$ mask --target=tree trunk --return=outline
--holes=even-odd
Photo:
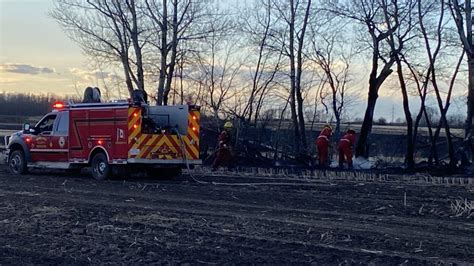
[[[468,60],[468,72],[469,76],[468,87],[467,112],[467,117],[465,125],[464,140],[464,144],[465,148],[469,153],[471,157],[471,164],[474,159],[473,151],[474,152],[472,144],[473,135],[472,130],[473,132],[474,118],[474,58],[471,56]]]
[[[122,55],[121,58],[123,68],[124,72],[125,80],[130,97],[131,96],[133,91],[133,84],[130,75],[130,67],[128,63],[128,58],[126,55]]]
[[[181,105],[184,104],[185,95],[184,94],[183,74],[184,66],[184,60],[181,60],[179,64],[179,69],[180,87],[180,103]],[[194,99],[195,102],[198,99]]]
[[[297,97],[298,111],[298,123],[300,132],[300,136],[301,146],[300,152],[303,156],[307,154],[307,148],[306,133],[304,115],[303,104],[303,100],[301,92],[301,88],[300,88],[296,90]]]
[[[367,141],[372,129],[374,112],[378,95],[378,91],[380,87],[385,80],[392,72],[390,68],[393,63],[388,62],[384,67],[378,77],[375,76],[377,65],[372,66],[376,70],[373,69],[371,76],[369,80],[369,89],[367,106],[362,125],[356,148],[356,157],[361,156],[366,158],[369,156],[368,152]]]
[[[424,79],[420,87],[420,80],[418,77],[416,72],[410,64],[405,60],[404,63],[406,64],[410,71],[417,87],[418,95],[420,98],[420,108],[415,119],[413,129],[413,140],[414,150],[416,150],[417,146],[418,135],[419,125],[424,115],[425,118],[429,135],[429,139],[430,143],[433,143],[433,135],[431,122],[429,119],[426,109],[426,104],[427,88],[431,73],[431,65],[428,71],[427,76],[422,78]],[[430,166],[433,161],[429,161]],[[437,159],[437,153],[436,156]]]
[[[295,82],[296,80],[295,88],[296,92],[296,96],[298,107],[298,120],[300,129],[301,139],[301,148],[302,146],[301,152],[303,156],[307,156],[307,149],[306,132],[304,114],[304,110],[303,106],[304,104],[302,94],[301,81],[303,69],[303,56],[302,58],[303,51],[305,34],[307,26],[310,13],[310,9],[312,1],[308,0],[305,12],[302,28],[300,32],[300,37],[296,36],[298,40],[297,61],[296,77]]]
[[[437,83],[435,69],[432,69],[432,82],[441,114],[441,119],[437,129],[435,133],[434,142],[438,138],[441,127],[444,123],[445,130],[448,149],[449,159],[450,159],[449,166],[452,168],[456,167],[456,161],[452,139],[448,122],[446,117],[450,104],[451,96],[457,74],[459,73],[460,66],[463,60],[465,52],[464,50],[463,52],[458,60],[457,64],[455,68],[454,73],[451,79],[444,107],[442,101],[440,94],[439,88]]]
[[[290,0],[291,15],[290,19],[289,32],[289,48],[290,70],[290,106],[292,121],[294,129],[294,133],[295,153],[299,154],[301,149],[300,144],[300,134],[297,114],[296,105],[296,79],[295,56],[294,51],[295,33],[295,15],[294,4],[293,0]]]
[[[275,145],[274,144],[275,149],[274,160],[277,160],[278,158],[278,152],[280,140],[281,132],[281,128],[284,116],[284,114],[287,108],[290,101],[289,97],[286,102],[285,105],[280,114],[280,117],[277,129],[277,135]]]
[[[362,156],[366,158],[369,156],[368,151],[368,138],[372,130],[373,118],[376,102],[378,97],[378,93],[379,89],[385,80],[393,71],[390,69],[394,62],[392,55],[387,63],[386,62],[379,74],[378,71],[378,65],[380,54],[380,42],[384,40],[387,37],[382,38],[375,35],[374,28],[369,31],[372,38],[373,49],[372,54],[372,67],[371,72],[369,78],[369,87],[367,107],[366,110],[361,128],[361,130],[356,147],[356,157]]]
[[[131,36],[132,44],[134,48],[136,59],[136,68],[137,84],[136,84],[139,90],[145,91],[144,84],[144,74],[143,67],[142,50],[140,45],[139,42],[138,21],[137,16],[135,5],[135,0],[130,0],[130,2],[128,6],[132,15],[132,26],[130,34]]]
[[[450,161],[450,166],[454,166],[455,162],[455,158],[454,149],[452,142],[452,136],[451,138],[450,128],[446,116],[447,111],[449,107],[449,99],[446,100],[446,105],[447,106],[443,107],[441,98],[437,84],[435,74],[433,69],[433,78],[432,82],[434,87],[438,104],[440,111],[441,118],[433,138],[433,142],[430,153],[431,158],[434,153],[433,149],[436,149],[436,142],[440,134],[441,127],[444,125],[447,143],[448,153]]]
[[[168,104],[168,96],[171,89],[171,84],[173,79],[175,66],[176,64],[176,59],[178,43],[178,4],[177,0],[173,0],[173,13],[172,36],[171,49],[171,53],[170,64],[169,62],[168,67],[165,90],[164,88],[163,104],[166,105]]]
[[[253,107],[255,99],[259,84],[261,73],[264,71],[261,71],[263,54],[266,43],[266,40],[268,36],[268,32],[270,27],[270,8],[268,8],[267,13],[267,18],[264,31],[259,47],[258,57],[256,65],[256,69],[252,81],[252,88],[250,96],[247,104],[243,112],[243,115],[248,125],[251,122],[253,114]],[[259,114],[255,114],[256,118]],[[257,120],[255,119],[255,125]]]
[[[474,159],[472,143],[473,134],[472,134],[474,122],[474,62],[473,45],[472,22],[472,9],[471,0],[466,0],[465,4],[466,16],[467,42],[469,46],[467,50],[468,62],[468,76],[469,74],[468,83],[468,87],[467,110],[467,115],[465,124],[464,143],[465,148],[468,152],[469,156],[471,156],[471,163]]]
[[[368,137],[371,132],[375,107],[378,96],[377,92],[372,89],[369,89],[369,93],[366,110],[365,112],[364,119],[362,124],[361,129],[356,148],[356,157],[361,156],[368,157],[368,152],[367,143]],[[369,88],[373,87],[372,84]]]
[[[163,105],[164,92],[165,78],[166,80],[167,56],[168,52],[167,43],[167,26],[168,22],[167,15],[167,0],[163,0],[163,16],[161,26],[161,48],[160,46],[161,59],[159,79],[159,82],[157,90],[157,105]]]
[[[454,155],[454,149],[453,147],[449,124],[447,124],[446,115],[445,117],[444,111],[440,111],[442,112],[441,117],[441,119],[435,131],[433,139],[433,142],[431,146],[430,155],[429,157],[432,158],[434,155],[436,147],[436,141],[438,140],[442,126],[444,125],[447,143],[448,152],[448,156],[450,160],[449,163],[450,166],[454,166],[455,162]],[[437,164],[439,163],[438,161]]]
[[[426,127],[428,128],[429,138],[430,143],[433,143],[433,132],[431,122],[428,115],[426,111],[425,103],[426,91],[425,91],[423,96],[421,96],[421,103],[420,110],[415,120],[414,126],[413,139],[413,143],[416,150],[416,146],[418,141],[418,136],[419,124],[423,116],[425,117],[426,123]],[[433,155],[437,162],[438,159],[437,154],[436,148]],[[433,164],[432,163],[432,160],[428,161],[429,165]]]
[[[413,170],[415,165],[414,160],[414,154],[413,131],[413,121],[409,107],[409,102],[406,84],[404,79],[402,65],[400,60],[397,55],[396,59],[398,76],[401,90],[403,99],[403,107],[405,115],[407,127],[407,143],[405,159],[406,166],[408,170]]]

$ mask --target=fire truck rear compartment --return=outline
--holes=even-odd
[[[143,126],[142,129],[142,133],[147,134],[160,134],[164,133],[173,134],[179,133],[181,135],[186,135],[188,130],[188,119],[189,109],[187,105],[180,105],[178,106],[148,106],[144,108],[143,118],[142,122]]]
[[[127,162],[135,165],[144,164],[149,167],[164,168],[182,167],[189,164],[200,164],[199,155],[199,109],[193,108],[186,105],[178,106],[142,106],[141,110],[132,110],[129,113],[129,135],[130,147]],[[136,114],[139,114],[139,120],[138,118]]]

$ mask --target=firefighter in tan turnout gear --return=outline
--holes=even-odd
[[[230,147],[231,141],[231,131],[233,127],[233,124],[229,121],[228,121],[224,124],[224,128],[221,132],[218,137],[218,148],[217,155],[212,166],[213,170],[218,170],[216,169],[220,166],[225,166],[230,167],[232,157],[231,152],[231,145]]]

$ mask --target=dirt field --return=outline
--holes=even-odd
[[[0,264],[33,264],[162,263],[240,263],[349,264],[358,263],[389,264],[474,263],[474,217],[464,213],[455,218],[450,207],[455,200],[474,200],[474,189],[468,185],[445,186],[401,181],[381,181],[313,180],[289,178],[202,176],[198,178],[209,183],[196,183],[187,175],[172,181],[138,179],[98,182],[83,174],[72,175],[61,172],[37,173],[20,177],[9,175],[5,166],[0,166]]]

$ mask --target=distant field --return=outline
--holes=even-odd
[[[16,131],[21,130],[23,124],[26,123],[34,124],[40,120],[43,116],[24,116],[4,115],[0,115],[0,136],[4,136],[6,130],[8,135]],[[372,131],[373,134],[386,135],[406,135],[406,127],[401,125],[374,125]],[[279,128],[283,130],[287,130],[291,128],[292,124],[290,121],[282,121],[281,126],[279,121],[270,121],[272,122],[267,122],[265,128],[275,130]],[[317,122],[318,123],[306,123],[306,129],[318,132],[326,124]],[[351,128],[359,132],[361,125],[359,124],[341,124],[341,131],[343,132],[350,128]],[[451,128],[451,132],[455,137],[462,138],[464,133],[464,130],[460,128]],[[428,129],[425,127],[419,127],[419,134],[421,135],[428,136]],[[445,136],[444,128],[441,131],[441,136]]]
[[[387,135],[406,135],[406,126],[400,125],[373,125],[372,134]],[[343,132],[350,128],[355,130],[356,132],[360,132],[361,124],[341,124],[341,131]],[[451,128],[451,134],[462,139],[464,130],[459,128]],[[318,122],[313,124],[312,129],[314,131],[320,131],[326,123],[320,123]],[[418,131],[420,135],[428,136],[428,128],[424,127],[420,127]],[[288,121],[283,121],[280,127],[282,129],[287,129],[291,127],[291,123]],[[277,129],[279,122],[270,122],[267,124],[267,128]],[[311,123],[306,123],[306,130],[311,130]],[[441,131],[441,136],[445,136],[445,132],[443,128]],[[336,125],[331,125],[334,127]]]
[[[22,124],[26,122],[32,123],[35,122],[39,121],[39,118],[40,120],[42,116],[27,116],[7,115],[0,115],[0,125],[4,123],[11,124]]]
[[[40,120],[42,116],[26,116],[4,115],[0,115],[0,136],[4,135],[3,134],[2,132],[3,130],[12,131],[16,131],[21,130],[23,124],[26,123],[34,124]]]
[[[4,130],[0,129],[0,136],[8,136],[14,133],[15,132],[17,132],[17,130]]]

